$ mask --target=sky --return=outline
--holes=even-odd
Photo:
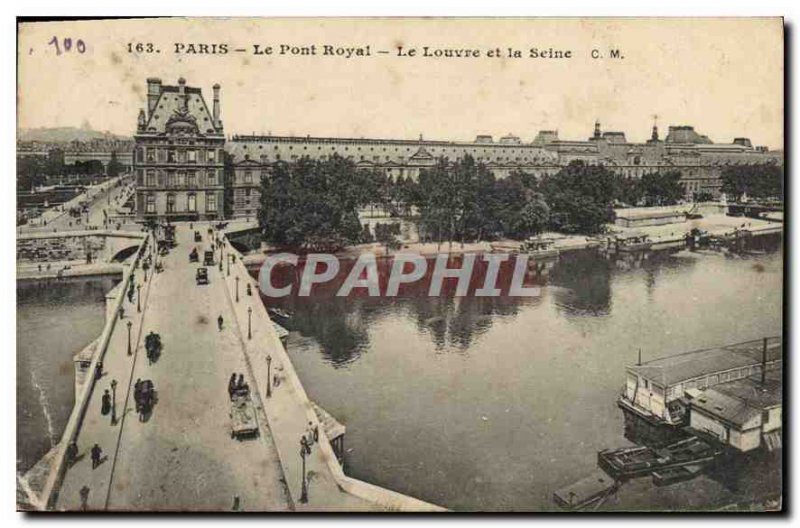
[[[146,105],[146,78],[159,76],[165,84],[175,84],[182,75],[190,86],[201,87],[210,108],[212,84],[221,84],[221,112],[226,134],[258,134],[364,137],[469,141],[480,133],[498,137],[510,133],[530,142],[540,129],[556,129],[561,139],[586,139],[599,119],[603,129],[624,131],[629,141],[648,140],[655,115],[663,136],[668,125],[690,125],[720,144],[745,135],[756,144],[783,149],[783,20],[778,19],[251,19],[179,19],[43,22],[21,24],[18,37],[18,128],[82,126],[123,135],[134,135],[138,111]],[[423,57],[423,48],[477,50],[479,57]],[[370,49],[371,56],[325,56],[323,46]],[[531,48],[571,51],[571,59],[530,58]],[[280,54],[280,45],[313,48],[317,55]],[[203,43],[209,51],[227,44],[228,54],[185,53]],[[153,53],[136,53],[135,43],[153,43]],[[254,47],[273,47],[273,54],[254,55]],[[398,47],[416,50],[416,56],[398,55]],[[521,51],[522,58],[508,57],[508,48]],[[622,58],[610,57],[612,49],[618,49]],[[64,39],[73,39],[67,52]],[[51,41],[59,41],[60,55]],[[592,49],[603,57],[592,59]]]

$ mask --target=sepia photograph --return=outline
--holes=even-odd
[[[712,18],[340,17],[180,17],[16,20],[16,510],[21,512],[578,513],[785,513],[784,399],[785,313],[785,20],[775,16]]]

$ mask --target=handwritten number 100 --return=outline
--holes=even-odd
[[[58,39],[55,35],[47,44],[52,44],[55,48],[57,55],[71,51],[73,47],[73,40],[70,38],[63,38],[60,44]],[[86,45],[81,39],[77,39],[74,46],[78,53],[83,54],[86,50]]]

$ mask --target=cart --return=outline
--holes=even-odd
[[[136,409],[139,415],[140,421],[143,421],[151,414],[153,407],[157,402],[157,393],[151,380],[143,380],[135,394]]]
[[[162,347],[160,335],[155,333],[151,331],[145,338],[145,345],[148,361],[150,365],[159,359]]]
[[[197,250],[197,248],[192,248],[194,249],[190,252],[189,259],[190,263],[194,263],[199,261],[199,254]]]
[[[231,438],[239,439],[258,436],[258,425],[254,407],[248,391],[235,393],[231,398],[231,409],[230,413],[231,425]]]

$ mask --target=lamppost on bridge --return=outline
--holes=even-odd
[[[227,276],[230,276],[230,259],[231,255],[229,253],[227,256]]]
[[[235,298],[235,299],[238,304],[239,300],[239,292],[238,288],[239,280],[240,280],[238,274],[235,278],[236,283]]]
[[[129,320],[127,323],[128,334],[128,338],[127,355],[132,355],[131,340],[131,334],[132,322]]]
[[[308,503],[308,493],[306,479],[306,459],[308,448],[306,441],[303,435],[300,442],[300,454],[302,461],[302,482],[300,502],[303,503]]]
[[[251,323],[252,307],[248,307],[248,339],[249,341],[252,337],[251,328]]]
[[[271,397],[271,362],[272,360],[271,355],[268,354],[266,358],[267,363],[268,367],[267,393],[267,398]]]
[[[141,312],[140,301],[140,296],[141,284],[137,284],[136,288],[137,290],[137,312]]]
[[[112,407],[111,424],[114,425],[117,423],[116,410],[116,390],[117,382],[115,379],[111,381],[112,395]]]

